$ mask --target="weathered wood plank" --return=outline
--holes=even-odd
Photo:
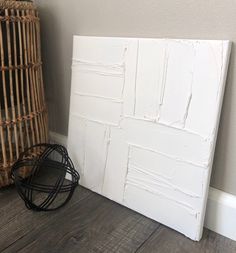
[[[100,252],[133,252],[142,245],[145,240],[159,227],[159,224],[139,214],[95,194],[88,197],[82,202],[78,203],[55,219],[44,224],[40,229],[40,231],[37,229],[28,234],[13,245],[7,248],[4,252],[45,252],[46,249],[49,252]]]
[[[10,217],[7,213],[4,218],[3,223],[0,229],[0,252],[7,248],[15,242],[28,234],[30,234],[34,231],[38,231],[36,232],[39,233],[41,227],[49,222],[57,222],[55,221],[72,207],[72,206],[88,197],[92,193],[82,187],[76,190],[77,194],[76,198],[72,198],[66,207],[61,209],[56,212],[51,212],[47,213],[43,212],[38,212],[40,213],[30,211],[25,208],[24,204],[19,201],[21,200],[17,200],[10,205],[13,205],[9,207]],[[11,217],[15,214],[14,218]],[[16,209],[15,207],[16,204]]]
[[[190,253],[188,252],[195,253],[232,253],[236,252],[236,242],[224,237],[206,229],[205,229],[202,240],[199,242],[194,242],[175,231],[168,228],[162,225],[142,246],[142,247],[135,252],[140,253]]]
[[[13,186],[8,186],[10,187],[2,188],[0,190],[0,212],[2,208],[3,208],[9,203],[13,201],[18,197],[16,193],[15,187]]]
[[[35,213],[26,209],[23,202],[19,198],[14,188],[12,187],[0,191],[0,212],[1,216],[0,223],[0,252],[6,253],[19,252],[23,253],[32,252],[36,252],[63,253],[67,252],[74,253],[80,252],[84,253],[88,252],[111,253],[116,252],[127,253],[131,252],[146,253],[202,253],[232,253],[236,252],[236,243],[209,230],[205,230],[203,238],[199,243],[192,241],[180,234],[149,219],[133,211],[119,205],[84,188],[80,187],[76,190],[75,194],[67,206],[56,212],[50,213]]]

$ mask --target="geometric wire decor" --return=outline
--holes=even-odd
[[[76,187],[78,186],[79,176],[78,172],[75,170],[72,162],[68,155],[66,148],[60,145],[54,144],[37,144],[22,152],[18,160],[13,166],[12,173],[17,190],[20,196],[24,201],[27,208],[36,211],[54,211],[66,205],[71,198]],[[27,168],[29,172],[26,178],[23,178],[21,170]],[[40,149],[42,150],[40,155],[36,157],[31,156],[32,153],[36,153]],[[65,179],[66,175],[70,178],[70,181]]]

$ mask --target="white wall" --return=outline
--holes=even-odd
[[[206,39],[229,39],[236,42],[236,1],[232,0],[145,0],[69,0],[65,1],[57,0],[36,0],[40,10],[42,25],[42,39],[45,81],[50,112],[50,125],[52,130],[62,134],[67,135],[70,91],[70,87],[72,44],[72,34],[89,35],[112,36],[145,37],[193,38]],[[235,153],[236,147],[236,87],[235,48],[233,45],[229,73],[227,84],[222,118],[216,152],[211,185],[219,189],[236,195],[236,157]]]

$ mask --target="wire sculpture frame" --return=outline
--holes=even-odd
[[[54,211],[64,206],[71,198],[75,189],[78,185],[80,176],[77,171],[76,171],[65,147],[55,144],[39,144],[31,147],[21,154],[17,162],[13,165],[12,174],[18,192],[20,196],[24,201],[27,208],[36,211]],[[29,173],[26,178],[22,177],[21,170],[25,168],[27,166]],[[40,155],[35,158],[30,155],[40,149],[42,151]],[[47,171],[52,170],[54,169],[53,178],[48,178]],[[43,169],[43,181],[40,183],[40,173]],[[66,175],[71,177],[71,181],[66,180]],[[59,197],[60,193],[64,197]]]

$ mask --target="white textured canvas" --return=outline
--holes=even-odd
[[[193,240],[197,240],[201,238],[210,178],[224,89],[230,51],[230,41],[183,40],[167,39],[107,38],[74,36],[70,117],[68,147],[73,161],[81,176],[81,184],[90,189],[184,234]]]

